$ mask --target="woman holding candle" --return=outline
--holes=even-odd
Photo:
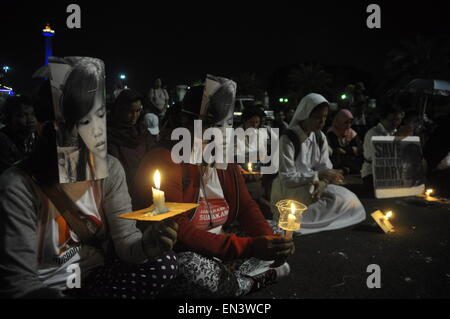
[[[175,296],[186,295],[193,297],[232,297],[241,296],[275,281],[289,273],[289,267],[285,261],[294,251],[293,241],[274,235],[272,229],[264,218],[258,206],[249,194],[239,168],[236,164],[228,164],[224,170],[187,163],[175,164],[171,152],[171,144],[166,139],[165,144],[146,155],[136,176],[134,199],[135,209],[147,207],[151,204],[149,177],[157,168],[161,173],[161,188],[164,192],[166,201],[198,203],[199,207],[193,211],[178,216],[174,218],[179,225],[178,240],[176,248],[179,265],[179,274],[171,286],[171,291]],[[203,126],[215,126],[218,122],[227,123],[226,114],[233,114],[232,109],[234,97],[234,83],[226,79],[218,78],[216,82],[222,95],[220,99],[211,95],[209,107],[203,114],[200,109],[204,87],[193,87],[186,93],[181,110],[175,111],[171,108],[168,115],[170,128],[184,127],[193,133],[194,121],[202,119]],[[238,237],[232,225],[238,223],[245,235]]]
[[[345,188],[337,185],[343,182],[343,177],[340,171],[334,170],[329,158],[327,141],[325,136],[321,131],[327,118],[329,106],[327,100],[319,94],[311,93],[304,97],[299,104],[293,118],[290,123],[289,128],[293,134],[287,135],[282,135],[280,139],[280,165],[278,175],[273,182],[271,196],[271,202],[274,206],[279,200],[290,199],[304,203],[309,208],[304,212],[301,233],[305,234],[341,228],[353,225],[365,220],[365,210],[357,196]],[[273,210],[274,216],[278,216],[278,212]],[[298,149],[296,152],[295,142]]]
[[[173,222],[154,224],[144,232],[137,229],[134,220],[120,219],[118,215],[131,211],[131,202],[128,192],[124,171],[118,160],[106,153],[106,147],[102,149],[107,170],[105,178],[73,183],[59,184],[55,125],[55,117],[48,107],[53,102],[48,81],[41,88],[36,100],[38,120],[43,125],[36,148],[29,159],[19,167],[14,167],[4,172],[0,179],[0,222],[2,226],[0,233],[0,282],[0,296],[6,298],[59,298],[67,296],[89,298],[151,298],[157,296],[176,274],[177,268],[176,258],[171,250],[177,238],[177,224]],[[87,86],[83,102],[89,104],[81,106],[74,100],[72,104],[81,117],[103,105],[104,89],[104,76],[100,76],[82,84]],[[103,69],[103,61],[90,58],[72,58],[73,62],[84,62],[77,69],[85,76],[91,75],[92,62]],[[95,139],[95,130],[87,130],[80,137]],[[81,289],[70,289],[69,283],[80,282]],[[52,73],[52,78],[66,78],[58,74]],[[87,113],[83,113],[87,106]]]

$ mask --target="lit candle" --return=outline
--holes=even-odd
[[[291,213],[288,214],[288,221],[287,228],[290,229],[295,230],[296,227],[295,222],[296,224],[295,207],[294,203],[291,203]]]
[[[383,217],[384,220],[388,221],[389,219],[390,218],[391,218],[393,214],[392,211],[388,211]]]
[[[156,170],[156,171],[153,177],[154,183],[156,188],[152,187],[153,197],[153,202],[155,206],[155,210],[157,214],[160,213],[167,211],[165,207],[165,201],[164,192],[160,190],[159,190],[161,183],[161,176],[159,170]]]
[[[248,170],[251,174],[252,172],[252,163],[248,163]]]
[[[425,193],[426,194],[426,198],[428,199],[432,197],[430,195],[434,192],[433,189],[427,189]]]
[[[296,224],[296,220],[295,211],[296,211],[294,203],[291,203],[291,213],[289,213],[287,217],[286,236],[287,239],[291,239],[294,230],[297,230]]]

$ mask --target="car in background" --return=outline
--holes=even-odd
[[[257,106],[261,107],[262,110],[264,110],[266,116],[265,123],[263,124],[271,123],[274,119],[274,111],[268,109],[261,104],[254,104],[259,102],[257,101],[256,101],[255,97],[251,95],[243,95],[241,96],[236,96],[235,100],[234,119],[234,123],[238,125],[241,124],[241,117],[243,112],[246,107]]]

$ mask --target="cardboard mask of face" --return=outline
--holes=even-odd
[[[194,148],[193,153],[194,163],[199,163],[221,169],[226,169],[228,154],[233,151],[230,147],[232,146],[231,140],[233,136],[227,133],[227,128],[232,128],[236,90],[236,83],[229,79],[208,74],[203,93],[200,111],[200,116],[203,121],[203,129],[210,127],[211,129],[200,136],[197,133],[194,137]],[[209,143],[203,150],[203,159],[201,159],[201,149],[195,146]]]
[[[107,153],[106,134],[105,79],[104,62],[98,59],[86,57],[71,57],[59,58],[49,57],[50,78],[55,116],[56,139],[58,158],[59,182],[64,183],[102,179],[108,176],[106,157]]]

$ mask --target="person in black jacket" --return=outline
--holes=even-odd
[[[344,173],[358,173],[360,172],[363,160],[362,155],[362,143],[357,133],[351,128],[353,119],[352,113],[346,109],[342,109],[337,113],[327,134],[328,141],[332,151],[330,158],[335,169],[340,169],[344,170]]]

